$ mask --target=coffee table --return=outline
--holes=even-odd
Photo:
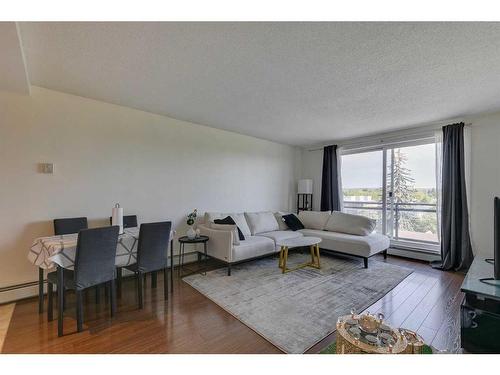
[[[282,271],[283,274],[292,271],[302,268],[307,267],[311,267],[319,269],[321,268],[320,263],[320,255],[319,244],[323,239],[316,237],[297,237],[299,238],[287,239],[278,242],[277,244],[281,247],[280,251],[279,262],[279,267]],[[288,252],[289,249],[299,247],[305,247],[310,246],[311,258],[311,262],[305,263],[295,267],[291,269],[287,268]]]

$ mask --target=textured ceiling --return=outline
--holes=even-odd
[[[21,23],[20,28],[31,84],[157,113],[188,121],[294,145],[309,145],[385,131],[500,109],[500,23]]]

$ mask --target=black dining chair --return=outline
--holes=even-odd
[[[138,227],[137,215],[127,215],[125,216],[123,216],[123,227],[126,228]],[[110,217],[110,225],[112,225],[112,217]]]
[[[108,284],[110,292],[111,317],[115,316],[116,306],[115,281],[115,261],[119,230],[118,226],[107,227],[81,230],[78,235],[74,268],[74,272],[63,272],[62,268],[58,266],[57,272],[51,272],[48,276],[48,297],[49,302],[48,313],[48,320],[53,321],[53,285],[56,284],[59,290],[69,289],[75,290],[76,300],[77,332],[81,332],[83,327],[83,291],[91,287],[103,284]],[[58,296],[58,335],[63,336],[63,305],[62,292]]]
[[[62,218],[53,220],[54,232],[55,235],[61,235],[77,233],[81,230],[88,228],[87,217],[78,217],[76,218]],[[44,272],[43,268],[39,267],[39,313],[43,313],[44,297],[44,290],[43,286],[44,282]]]
[[[131,228],[138,227],[138,224],[137,215],[124,215],[123,218],[123,227],[126,228]],[[117,268],[117,278],[118,290],[121,295],[122,270],[122,268]],[[154,282],[153,284],[156,285],[156,273],[152,278]],[[112,217],[109,217],[109,220],[111,226],[112,224]]]
[[[139,234],[139,239],[137,253],[137,262],[124,268],[134,272],[137,278],[139,307],[141,310],[144,306],[143,297],[144,286],[143,285],[144,276],[148,273],[154,274],[158,271],[163,270],[164,274],[164,299],[168,300],[168,270],[167,266],[168,254],[167,252],[169,244],[171,228],[171,221],[153,223],[141,224]]]
[[[54,227],[54,231],[55,235],[59,235],[72,234],[78,233],[80,230],[89,228],[88,227],[87,217],[80,217],[76,218],[68,218],[54,219],[53,221]]]

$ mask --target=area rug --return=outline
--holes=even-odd
[[[282,275],[277,258],[266,258],[237,265],[232,268],[232,276],[227,276],[226,268],[210,271],[205,275],[197,274],[185,277],[183,280],[286,353],[303,353],[335,330],[338,317],[349,313],[353,307],[358,311],[362,311],[377,301],[413,272],[412,270],[378,261],[371,260],[368,269],[363,268],[361,259],[357,258],[322,256],[321,261],[322,269],[304,268]],[[294,253],[289,255],[288,267],[308,261],[309,257],[305,254]]]

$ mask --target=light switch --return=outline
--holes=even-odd
[[[49,174],[53,174],[54,172],[54,164],[52,163],[39,163],[39,173]]]

